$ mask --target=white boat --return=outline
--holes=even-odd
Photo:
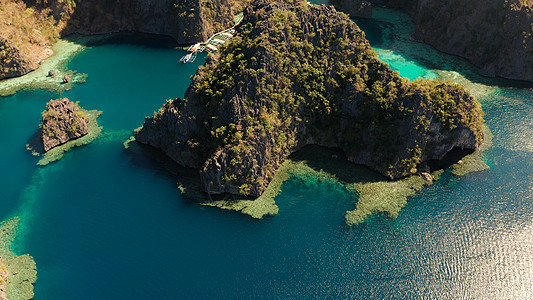
[[[180,62],[185,63],[193,63],[196,58],[196,53],[194,52],[192,53],[190,53],[184,56],[180,59]]]

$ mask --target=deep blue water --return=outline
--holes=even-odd
[[[62,95],[79,102],[84,108],[103,110],[100,123],[104,128],[103,136],[89,145],[71,150],[62,160],[44,167],[35,166],[36,160],[23,147],[39,123],[40,114],[48,100],[60,96],[46,92],[22,92],[0,99],[0,179],[1,219],[20,214],[23,221],[23,231],[15,246],[16,252],[33,254],[38,267],[38,280],[35,286],[36,299],[137,299],[224,298],[533,298],[533,91],[519,88],[503,88],[493,85],[485,88],[491,91],[481,98],[487,121],[495,136],[494,145],[484,156],[492,169],[458,178],[449,174],[411,199],[395,221],[376,215],[360,226],[349,228],[344,224],[343,214],[355,206],[354,200],[340,188],[327,184],[308,184],[296,179],[287,180],[277,200],[280,215],[262,220],[254,220],[237,213],[202,207],[182,197],[167,166],[152,156],[124,149],[123,143],[143,121],[163,104],[166,99],[182,96],[190,82],[189,78],[206,57],[199,57],[194,64],[181,65],[177,61],[184,51],[137,44],[106,44],[92,47],[75,57],[68,67],[89,75],[88,80]],[[389,60],[391,66],[412,79],[435,73],[427,62],[405,57],[389,43],[395,58]],[[382,37],[382,23],[367,23],[375,28],[367,33],[373,43]],[[438,56],[453,66],[455,57]]]

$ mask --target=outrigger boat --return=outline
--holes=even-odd
[[[180,62],[185,63],[193,63],[196,58],[196,52],[192,52],[184,56],[180,59]]]

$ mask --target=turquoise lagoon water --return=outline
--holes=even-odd
[[[205,58],[200,56],[194,64],[182,65],[176,61],[184,52],[141,43],[108,43],[89,48],[69,62],[69,68],[89,75],[87,81],[60,95],[42,91],[26,91],[0,100],[0,179],[1,219],[20,214],[23,222],[21,235],[16,241],[15,252],[33,254],[38,267],[38,280],[35,286],[36,299],[302,298],[533,298],[533,91],[523,88],[501,87],[499,80],[482,79],[486,92],[481,99],[487,122],[495,135],[494,146],[484,156],[492,169],[458,178],[447,173],[437,182],[412,198],[395,221],[376,215],[360,226],[348,228],[342,217],[357,202],[340,187],[292,178],[285,183],[278,199],[279,215],[261,220],[254,220],[240,214],[201,206],[181,196],[175,180],[161,156],[125,150],[123,144],[137,127],[169,98],[183,95],[192,75]],[[103,110],[100,123],[104,128],[103,136],[89,145],[71,150],[62,160],[44,167],[34,166],[37,160],[26,152],[24,145],[39,123],[40,114],[48,99],[66,95],[88,109]],[[431,63],[408,55],[391,42],[389,49],[396,59],[389,60],[391,66],[412,79],[439,73]],[[371,43],[386,39],[390,24],[380,21],[364,21]],[[427,55],[457,66],[455,58],[429,51]]]

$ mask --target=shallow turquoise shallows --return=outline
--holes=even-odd
[[[15,245],[15,252],[33,254],[38,267],[38,280],[35,286],[36,299],[163,299],[284,298],[469,299],[533,298],[533,92],[514,82],[482,78],[471,74],[462,60],[439,54],[430,48],[409,41],[393,42],[390,32],[395,27],[383,20],[358,21],[381,57],[402,75],[414,79],[421,77],[454,76],[476,89],[494,136],[494,146],[483,156],[492,169],[459,178],[447,173],[437,182],[412,198],[395,221],[376,215],[360,226],[349,228],[344,224],[343,214],[354,207],[355,201],[341,187],[292,178],[284,184],[278,197],[279,215],[257,221],[240,214],[201,206],[182,197],[173,177],[160,157],[126,150],[123,144],[138,126],[168,99],[183,96],[192,75],[205,60],[203,55],[192,64],[177,63],[184,51],[129,40],[128,44],[111,41],[88,49],[74,58],[67,67],[88,74],[88,81],[61,95],[40,91],[26,91],[0,99],[0,215],[2,220],[19,214],[22,219],[22,232]],[[102,110],[103,135],[91,144],[68,152],[63,159],[44,167],[36,167],[37,160],[25,150],[25,144],[39,124],[40,114],[48,100],[60,96],[68,97],[88,109]]]

